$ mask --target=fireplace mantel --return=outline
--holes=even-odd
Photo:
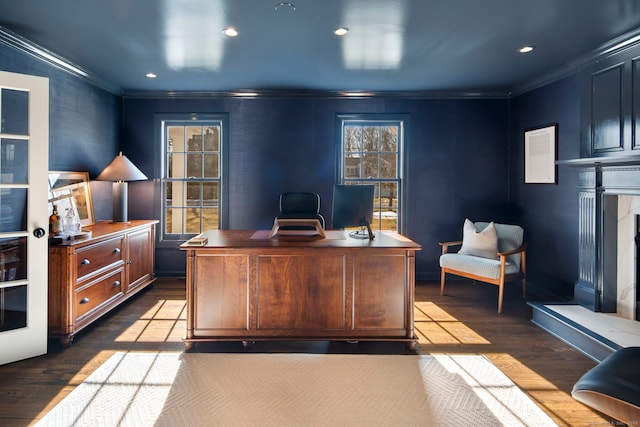
[[[574,301],[579,304],[593,311],[616,312],[617,290],[616,286],[617,268],[617,197],[608,197],[627,195],[640,197],[640,155],[635,155],[586,158],[556,161],[556,165],[577,168],[579,173],[579,210],[578,214],[579,254],[578,278],[574,287]]]
[[[640,165],[640,155],[631,155],[627,156],[616,156],[600,157],[584,158],[565,160],[559,160],[555,162],[557,165],[564,166],[569,166],[579,168],[613,167],[620,166],[629,166]]]

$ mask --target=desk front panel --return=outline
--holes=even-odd
[[[309,339],[413,339],[414,250],[405,248],[285,247],[261,247],[210,248],[205,247],[187,249],[187,342],[212,340]]]
[[[193,309],[193,326],[198,335],[222,334],[235,332],[239,334],[245,334],[250,329],[249,316],[250,274],[249,270],[250,262],[249,254],[202,254],[195,257],[194,268],[193,298],[188,302]]]
[[[316,254],[306,255],[257,255],[256,312],[256,331],[283,330],[342,330],[346,328],[345,304],[346,300],[346,256],[338,253],[320,256]]]
[[[355,330],[397,330],[401,332],[408,327],[407,302],[411,291],[407,277],[408,271],[407,258],[405,254],[373,255],[354,257],[353,273],[354,277],[353,284],[354,300],[353,309]]]

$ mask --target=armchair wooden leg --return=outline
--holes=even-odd
[[[501,314],[502,308],[503,297],[504,291],[504,281],[501,281],[498,286],[499,286],[498,305],[498,314]]]
[[[526,252],[524,251],[522,252],[521,253],[521,264],[522,282],[523,298],[526,298]]]
[[[441,287],[440,294],[443,295],[444,295],[444,290],[445,278],[445,274],[446,274],[444,269],[442,267],[441,272]]]

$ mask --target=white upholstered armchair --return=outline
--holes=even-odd
[[[474,223],[467,219],[464,225],[462,241],[441,242],[442,253],[440,257],[441,277],[441,294],[444,295],[445,275],[448,273],[479,281],[493,284],[499,286],[498,297],[498,313],[501,313],[505,282],[520,279],[522,283],[523,298],[526,296],[526,249],[527,245],[524,241],[524,229],[517,225],[499,224],[483,222]],[[449,248],[453,246],[461,246],[460,250],[456,253],[449,252]]]

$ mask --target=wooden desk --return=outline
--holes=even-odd
[[[248,347],[255,340],[370,340],[405,341],[413,348],[416,339],[413,328],[413,313],[415,278],[415,251],[421,249],[420,245],[396,233],[379,231],[373,241],[350,238],[345,231],[326,231],[326,238],[292,236],[269,238],[269,231],[212,230],[203,234],[209,241],[204,247],[181,246],[187,253],[187,329],[184,340],[187,351],[194,343],[205,341],[239,340]]]

